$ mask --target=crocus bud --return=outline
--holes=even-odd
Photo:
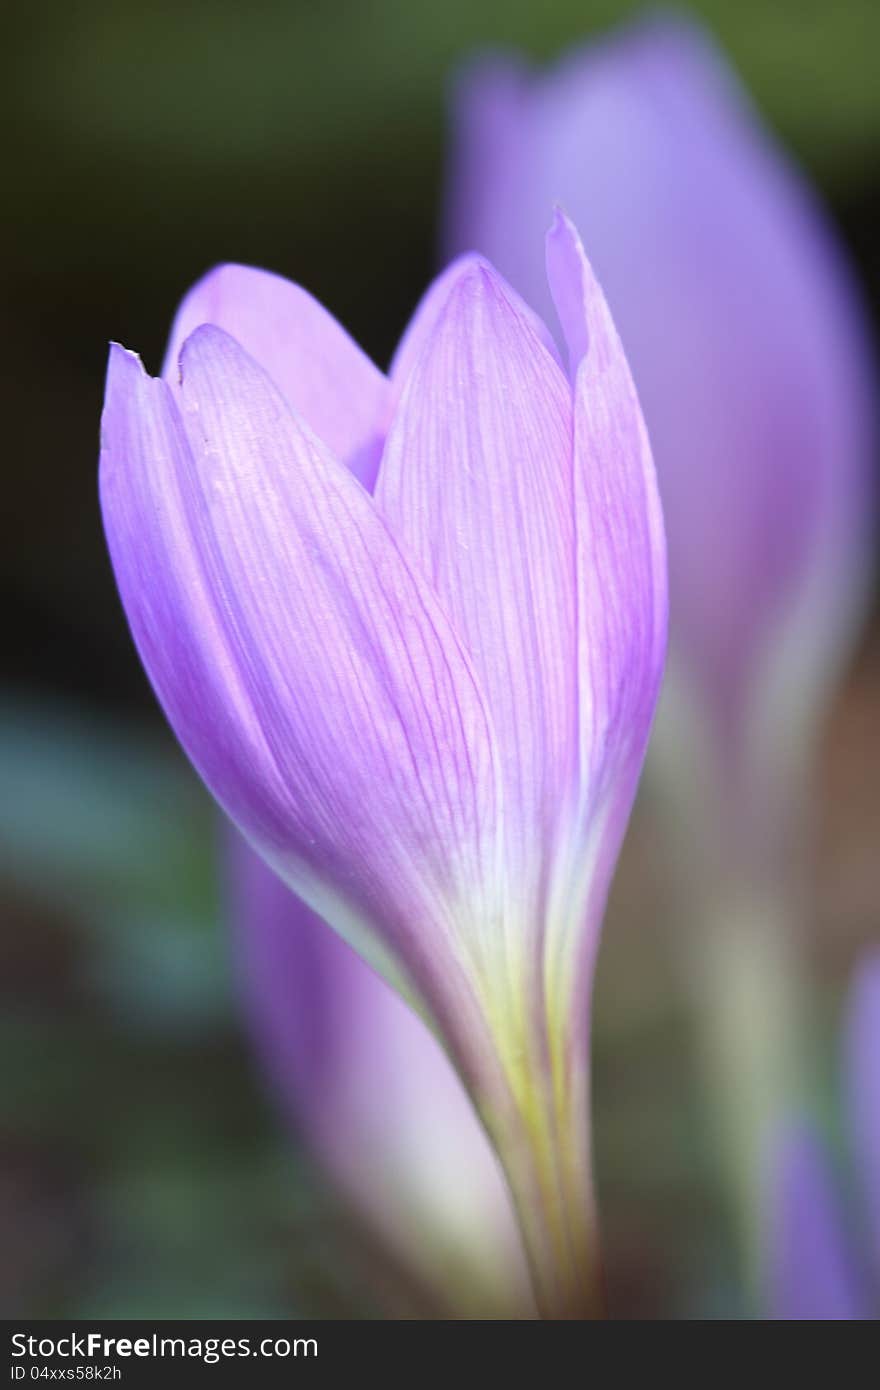
[[[871,416],[863,328],[848,276],[821,210],[759,122],[723,61],[699,31],[678,21],[660,19],[570,54],[551,72],[536,77],[515,59],[489,58],[470,68],[457,90],[446,220],[446,250],[484,252],[542,316],[551,308],[535,236],[556,201],[577,223],[617,324],[636,382],[654,452],[668,532],[670,589],[670,672],[663,703],[677,699],[676,722],[686,732],[675,752],[698,777],[706,767],[735,796],[743,778],[771,793],[784,750],[821,708],[840,656],[847,653],[865,584]],[[743,814],[757,827],[754,800]],[[771,807],[757,834],[774,825]]]
[[[666,590],[662,523],[646,433],[622,348],[573,226],[560,215],[547,237],[547,274],[567,342],[567,373],[545,327],[485,260],[465,257],[429,289],[386,379],[305,291],[262,272],[226,266],[195,287],[179,311],[164,380],[151,380],[133,354],[113,348],[102,429],[101,498],[111,558],[135,642],[170,723],[212,793],[268,864],[422,1013],[455,1062],[506,1168],[543,1312],[591,1315],[598,1305],[587,1100],[589,995],[602,912],[642,764],[665,652]]]
[[[782,1320],[860,1320],[877,1318],[880,1307],[880,953],[874,953],[860,968],[851,995],[844,1050],[844,1098],[851,1157],[855,1169],[854,1220],[842,1200],[822,1139],[802,1125],[794,1126],[779,1144],[772,1177],[766,1245],[766,1291],[769,1316]]]
[[[273,1092],[294,1133],[369,1230],[442,1311],[470,1317],[534,1316],[528,1274],[511,1200],[498,1159],[447,1056],[424,1022],[338,935],[327,928],[239,836],[228,837],[228,871],[232,928],[247,1023]]]

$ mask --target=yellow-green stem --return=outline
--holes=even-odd
[[[598,1236],[586,1116],[586,1075],[583,1079],[584,1095],[560,1105],[546,1078],[522,1067],[510,1079],[516,1106],[508,1116],[486,1115],[486,1121],[502,1160],[514,1200],[531,1271],[539,1314],[546,1319],[596,1319],[604,1316]]]

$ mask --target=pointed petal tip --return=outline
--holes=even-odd
[[[463,305],[482,296],[490,285],[503,285],[502,278],[487,259],[476,251],[466,251],[451,261],[429,287],[417,308],[396,350],[389,369],[390,378],[394,384],[393,405],[397,403],[407,380],[426,347],[452,311],[460,312]]]
[[[579,241],[578,234],[571,219],[560,201],[554,201],[552,211],[552,221],[547,233],[547,237],[556,239],[566,236],[570,236]]]
[[[580,263],[583,277],[587,283],[598,287],[597,277],[587,253],[577,225],[564,204],[560,201],[554,201],[552,211],[552,221],[545,238],[545,244],[550,246]]]
[[[125,347],[114,340],[109,346],[105,382],[104,400],[101,421],[101,467],[106,465],[105,455],[108,448],[108,440],[114,425],[128,408],[132,398],[141,393],[154,381],[147,372],[138,353]]]
[[[554,217],[545,239],[546,273],[551,293],[568,350],[570,373],[573,379],[582,361],[588,360],[592,370],[601,370],[623,353],[619,338],[606,298],[585,249],[577,227],[558,202],[554,207]]]
[[[149,374],[138,353],[114,341],[109,344],[100,434],[99,475],[102,489],[119,468],[127,466],[133,434],[164,417],[168,409],[167,383]]]
[[[269,270],[231,261],[217,263],[204,272],[187,291],[180,303],[170,333],[161,375],[167,379],[178,381],[184,346],[195,330],[202,325],[215,323],[226,313],[230,301],[255,299],[261,291],[276,284],[288,287],[288,282]],[[301,294],[307,293],[298,286],[292,287]]]
[[[230,333],[219,325],[212,322],[208,321],[195,326],[182,343],[179,356],[182,365],[201,345],[213,342],[218,345],[225,343],[235,343],[236,341]]]
[[[456,309],[460,310],[470,302],[491,301],[505,314],[512,314],[528,325],[558,364],[558,354],[553,338],[544,322],[521,297],[506,278],[485,256],[469,251],[455,260],[444,274],[448,277],[445,302],[439,319]]]
[[[554,273],[557,279],[563,271],[576,282],[583,298],[588,295],[601,294],[596,276],[576,225],[560,201],[553,204],[553,218],[545,238],[548,277],[554,292]],[[589,301],[584,306],[589,309]]]
[[[271,378],[291,406],[338,459],[348,464],[364,486],[372,487],[388,405],[388,381],[328,310],[300,285],[268,270],[230,262],[216,265],[185,295],[174,321],[162,374],[177,387],[188,356],[191,362],[195,343],[185,349],[194,332],[207,323],[225,331],[247,357]],[[228,351],[223,359],[230,366],[233,355]],[[207,339],[197,339],[205,350]]]
[[[111,340],[108,347],[107,372],[108,381],[131,374],[147,375],[140,356],[136,351],[127,348],[116,340]]]
[[[243,358],[253,363],[253,360],[235,337],[215,323],[205,322],[194,328],[182,342],[178,356],[179,385],[184,389],[194,370],[199,370],[208,357],[230,366]]]
[[[474,287],[478,288],[485,282],[500,279],[498,273],[487,259],[477,251],[468,251],[455,258],[447,267],[444,275],[448,288],[449,298],[458,291]]]
[[[545,238],[545,256],[547,280],[568,351],[570,375],[573,379],[581,362],[587,357],[590,347],[592,302],[595,289],[595,281],[576,228],[557,202],[553,211],[553,220]]]

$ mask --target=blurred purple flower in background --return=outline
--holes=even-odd
[[[668,530],[671,609],[670,645],[715,736],[724,741],[726,775],[743,753],[758,687],[770,681],[804,605],[809,613],[810,645],[801,657],[824,678],[830,656],[852,631],[853,592],[863,589],[871,412],[862,321],[838,250],[811,195],[768,139],[723,61],[697,29],[672,20],[653,21],[569,55],[547,76],[536,77],[515,59],[490,58],[471,67],[457,91],[446,230],[448,252],[475,250],[487,255],[534,308],[544,316],[552,311],[538,248],[549,207],[560,201],[577,224],[620,331],[642,403],[656,459]],[[798,676],[791,699],[814,697]]]
[[[845,1100],[856,1178],[855,1204],[863,1219],[849,1227],[824,1145],[813,1132],[803,1126],[791,1129],[780,1146],[773,1176],[766,1256],[768,1312],[776,1320],[874,1320],[880,1313],[880,953],[874,953],[861,967],[852,990],[845,1040]],[[864,1235],[860,1248],[854,1236],[856,1228]]]
[[[526,1266],[509,1193],[496,1155],[448,1058],[421,1019],[336,933],[330,931],[239,836],[230,846],[230,897],[237,963],[251,1033],[279,1104],[326,1176],[341,1191],[377,1238],[441,1307],[458,1316],[509,1317],[534,1315]]]
[[[806,791],[819,722],[857,630],[870,577],[872,374],[859,305],[833,237],[809,191],[773,144],[711,42],[687,23],[659,19],[569,55],[547,75],[535,76],[517,58],[489,57],[471,67],[457,86],[445,229],[447,253],[473,249],[487,255],[542,315],[551,308],[535,239],[551,205],[560,201],[577,223],[621,334],[650,432],[669,536],[670,653],[651,763],[672,814],[664,817],[679,881],[678,941],[702,1030],[724,1166],[754,1270],[756,1195],[768,1115],[797,1087],[801,985],[791,923],[804,920],[789,862],[804,847]]]
[[[543,1313],[591,1316],[599,1307],[588,1112],[589,997],[601,916],[643,759],[665,652],[666,592],[662,522],[643,420],[616,332],[571,223],[558,216],[547,238],[547,274],[567,342],[568,375],[546,328],[485,261],[465,257],[430,288],[385,379],[306,292],[263,272],[225,266],[197,285],[179,310],[163,381],[149,379],[132,353],[112,349],[102,429],[101,492],[106,532],[120,592],[142,660],[177,735],[213,794],[269,864],[419,1009],[453,1058],[506,1168]]]

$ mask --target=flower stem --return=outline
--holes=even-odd
[[[553,1320],[600,1319],[604,1314],[598,1235],[589,1146],[587,1077],[582,1075],[580,1093],[572,1096],[569,1088],[554,1099],[554,1088],[547,1077],[522,1068],[510,1079],[516,1106],[500,1123],[497,1115],[485,1117],[510,1184],[529,1263],[540,1317]]]

